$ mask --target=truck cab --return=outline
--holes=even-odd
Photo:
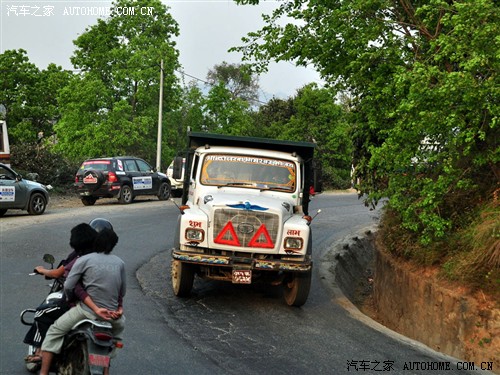
[[[286,304],[293,306],[301,306],[306,302],[310,288],[312,265],[312,251],[311,218],[308,212],[310,188],[313,180],[313,154],[315,145],[311,143],[282,141],[258,138],[236,137],[205,133],[188,133],[189,149],[185,159],[186,163],[181,210],[178,221],[175,243],[172,253],[172,286],[176,296],[186,296],[190,294],[195,276],[246,284],[260,281],[283,285]],[[176,158],[173,169],[174,177],[179,168],[182,158]]]

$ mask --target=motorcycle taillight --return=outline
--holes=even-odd
[[[113,336],[109,334],[104,332],[95,332],[94,335],[96,339],[103,341],[108,341],[112,340]]]

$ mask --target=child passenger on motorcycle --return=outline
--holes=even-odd
[[[75,294],[75,287],[80,280],[98,310],[100,314],[84,303],[79,302],[62,316],[50,327],[42,344],[42,364],[40,375],[48,375],[54,355],[60,353],[64,341],[64,337],[72,328],[75,324],[84,319],[97,319],[105,314],[113,327],[113,334],[116,338],[124,330],[124,321],[122,301],[126,291],[125,268],[124,262],[117,256],[110,254],[118,241],[118,237],[112,228],[104,228],[98,235],[95,244],[96,252],[83,256],[77,259],[65,282],[64,289],[67,296],[71,299]],[[105,374],[110,370],[106,367]]]
[[[73,250],[57,269],[47,269],[42,266],[34,268],[38,273],[52,279],[60,279],[64,280],[67,276],[77,258],[94,251],[94,245],[97,233],[89,224],[83,223],[71,228],[70,245]],[[41,362],[41,351],[40,347],[48,329],[52,323],[69,310],[70,305],[64,297],[60,300],[55,302],[41,304],[37,309],[32,327],[25,336],[24,343],[31,345],[36,348],[34,354],[26,357],[26,362]],[[86,292],[81,285],[77,287],[77,298],[83,301],[86,299],[90,306],[94,305]]]

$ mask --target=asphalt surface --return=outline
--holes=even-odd
[[[128,290],[125,299],[126,330],[124,337],[125,346],[112,363],[111,374],[335,374],[388,372],[406,374],[428,374],[428,368],[417,368],[411,363],[424,364],[450,363],[450,370],[435,373],[467,374],[476,372],[459,370],[455,359],[441,355],[420,344],[378,326],[358,312],[343,294],[335,274],[338,245],[364,232],[365,227],[376,224],[378,212],[368,210],[354,194],[323,194],[314,198],[310,209],[312,216],[320,207],[322,211],[313,221],[314,251],[314,267],[311,293],[306,304],[300,308],[289,308],[283,301],[280,288],[261,285],[242,286],[196,279],[191,298],[177,298],[172,294],[169,269],[171,249],[178,212],[173,203],[143,200],[124,207],[113,201],[99,203],[92,207],[49,207],[45,215],[34,217],[19,213],[0,219],[0,345],[0,374],[27,374],[23,362],[26,348],[22,341],[27,328],[19,324],[18,315],[23,308],[36,306],[47,292],[47,282],[41,278],[27,276],[46,252],[54,254],[57,260],[68,254],[69,231],[72,226],[99,217],[110,218],[121,238],[115,252],[127,263]]]

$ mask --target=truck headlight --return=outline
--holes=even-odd
[[[286,237],[284,241],[284,246],[285,250],[301,250],[303,247],[303,239],[298,237]]]
[[[196,242],[203,242],[204,238],[204,230],[200,229],[188,228],[185,232],[185,237],[187,241]]]

